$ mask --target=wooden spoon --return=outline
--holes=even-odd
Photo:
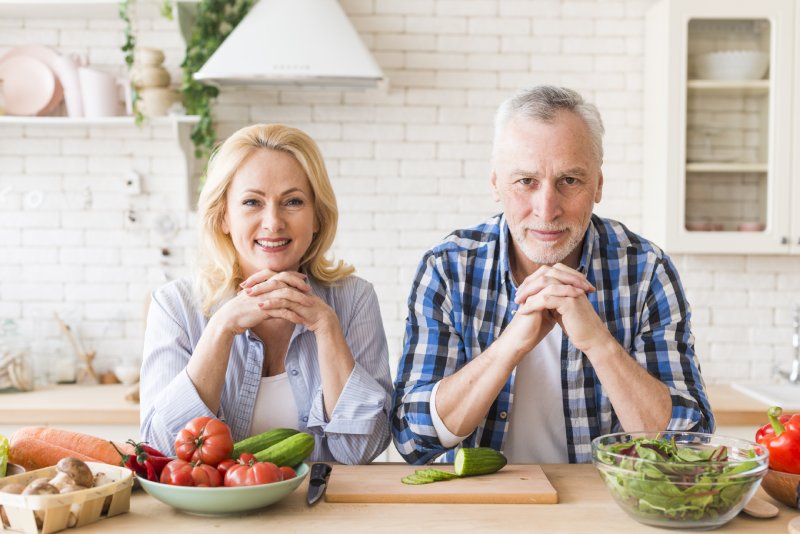
[[[745,513],[755,518],[772,518],[778,515],[779,511],[778,507],[763,499],[754,496],[745,506],[743,510]]]

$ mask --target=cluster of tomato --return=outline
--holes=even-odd
[[[178,433],[175,443],[177,459],[166,459],[163,454],[143,444],[134,444],[138,447],[133,455],[123,455],[123,462],[139,474],[151,480],[173,485],[210,487],[227,486],[246,486],[270,483],[295,478],[296,472],[290,467],[278,467],[274,463],[257,461],[253,455],[248,453],[241,454],[238,459],[231,459],[234,444],[230,429],[223,421],[204,416],[193,419]]]

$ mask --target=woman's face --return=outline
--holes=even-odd
[[[265,268],[275,272],[298,270],[301,258],[309,247],[318,226],[315,216],[313,193],[308,178],[299,163],[289,153],[268,149],[257,149],[243,163],[233,177],[226,196],[226,213],[223,223],[223,231],[230,236],[237,253],[238,262],[245,278]]]

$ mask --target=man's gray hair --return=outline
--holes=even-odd
[[[603,148],[602,139],[604,132],[604,127],[597,107],[593,104],[584,101],[583,97],[575,91],[568,88],[544,85],[521,90],[505,101],[499,106],[495,116],[493,154],[495,158],[497,151],[497,144],[507,125],[513,119],[521,118],[540,121],[546,123],[552,123],[558,111],[565,110],[575,113],[583,120],[589,130],[592,148],[600,164],[603,159]]]

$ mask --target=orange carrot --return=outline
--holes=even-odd
[[[21,465],[27,469],[33,469],[54,465],[62,458],[71,456],[86,461],[93,461],[116,465],[121,465],[121,457],[108,440],[85,434],[55,428],[39,427],[22,427],[10,437],[9,461]],[[132,453],[132,447],[127,444],[115,443],[123,453],[128,454]]]
[[[54,465],[63,458],[71,457],[86,461],[97,461],[97,460],[77,452],[63,448],[33,437],[25,436],[13,440],[13,444],[9,450],[9,461],[23,467],[28,471],[47,467]]]

